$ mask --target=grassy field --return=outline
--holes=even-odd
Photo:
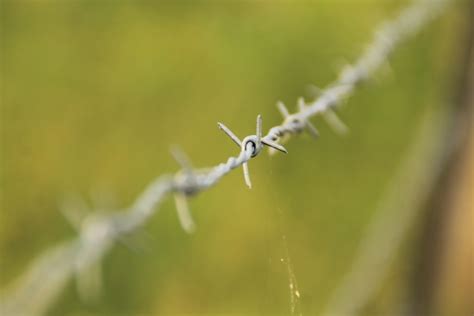
[[[114,209],[128,205],[159,174],[176,171],[179,167],[168,152],[171,145],[179,144],[198,167],[212,166],[237,153],[235,146],[217,129],[216,121],[224,122],[240,136],[253,133],[256,114],[262,114],[264,130],[282,121],[274,105],[279,99],[295,110],[297,96],[311,97],[304,88],[310,83],[323,87],[333,81],[344,64],[357,58],[371,38],[373,28],[386,18],[393,16],[407,1],[322,1],[197,1],[165,2],[137,1],[1,1],[1,118],[2,138],[1,171],[1,290],[6,288],[42,250],[77,234],[58,210],[60,199],[72,192],[84,196],[91,205]],[[347,101],[340,114],[352,131],[345,138],[334,134],[320,118],[314,120],[322,135],[316,142],[305,134],[287,143],[288,155],[261,156],[249,163],[254,189],[247,190],[240,169],[233,172],[215,187],[189,202],[199,229],[189,236],[179,226],[173,201],[168,199],[142,232],[138,232],[130,241],[138,250],[118,245],[103,262],[104,284],[101,298],[93,304],[81,304],[72,281],[50,315],[180,315],[184,314],[207,315],[289,315],[287,249],[301,295],[298,307],[305,316],[319,313],[349,266],[374,208],[409,145],[423,112],[444,104],[455,59],[459,10],[453,10],[399,49],[389,64]],[[369,315],[386,315],[402,301],[412,268],[413,236],[409,237],[383,287],[366,311]]]

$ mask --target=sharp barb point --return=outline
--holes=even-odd
[[[172,155],[174,158],[182,168],[183,169],[187,171],[192,171],[192,165],[189,158],[180,147],[175,145],[171,147],[170,151]]]
[[[299,97],[297,102],[298,108],[301,111],[303,111],[306,107],[305,101],[303,97]]]
[[[274,142],[266,140],[262,140],[262,143],[272,148],[287,154],[288,152],[283,146]]]
[[[256,133],[258,142],[260,142],[260,141],[262,137],[262,132],[263,134],[262,127],[263,123],[262,120],[262,116],[259,114],[257,117],[256,129]]]
[[[322,92],[323,90],[317,86],[313,84],[309,84],[307,88],[309,93],[312,96],[310,97],[315,97],[319,96]]]
[[[190,213],[187,201],[185,196],[181,194],[176,193],[174,196],[179,220],[182,227],[187,233],[193,233],[195,230],[195,224]]]
[[[243,169],[245,182],[249,189],[253,188],[252,187],[252,185],[249,173],[248,163],[243,163]]]
[[[237,146],[241,147],[241,142],[239,138],[226,126],[223,124],[219,122],[218,123],[218,127],[227,134],[232,141],[237,144]]]
[[[311,136],[315,138],[315,139],[319,138],[319,132],[313,124],[307,120],[305,123],[306,127],[306,128]]]
[[[288,110],[284,104],[283,102],[279,101],[277,103],[277,107],[279,111],[284,118],[288,118],[286,117],[290,116],[290,114]]]
[[[341,135],[345,135],[349,132],[349,128],[346,125],[338,116],[334,111],[330,110],[329,110],[323,114],[323,116],[330,127],[336,132]]]

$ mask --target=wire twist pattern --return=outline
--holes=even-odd
[[[89,271],[99,271],[100,262],[113,245],[124,236],[142,227],[157,210],[160,203],[170,194],[174,195],[181,224],[188,233],[196,229],[187,205],[187,199],[214,185],[233,169],[243,166],[246,185],[251,186],[248,168],[248,162],[260,154],[265,145],[272,151],[276,150],[286,153],[286,149],[279,143],[291,136],[306,131],[316,138],[320,134],[309,120],[320,113],[334,129],[342,133],[348,130],[334,112],[338,104],[353,93],[357,86],[368,78],[386,62],[388,56],[399,43],[420,30],[423,25],[440,14],[445,7],[451,0],[418,0],[403,10],[395,19],[384,23],[376,30],[372,41],[355,64],[345,66],[336,81],[320,93],[314,101],[306,103],[301,97],[298,101],[298,111],[291,114],[282,102],[278,102],[277,106],[284,118],[283,123],[269,129],[267,135],[262,135],[262,119],[260,114],[257,118],[257,130],[255,135],[250,135],[241,140],[227,127],[221,123],[217,124],[240,148],[239,154],[216,166],[209,169],[194,169],[184,154],[175,150],[173,154],[182,167],[180,171],[173,175],[164,175],[153,181],[129,208],[110,214],[95,213],[85,218],[79,223],[73,223],[78,230],[78,237],[49,250],[34,260],[27,272],[22,276],[8,296],[3,297],[0,309],[4,315],[36,315],[43,314],[59,295],[71,276],[77,276],[78,287],[80,296],[86,299],[91,287],[84,281]]]

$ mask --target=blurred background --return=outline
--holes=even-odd
[[[313,84],[324,87],[332,82],[344,65],[357,59],[371,39],[375,27],[410,2],[397,0],[243,1],[12,1],[1,1],[1,150],[0,293],[7,294],[32,261],[51,246],[78,235],[59,210],[62,199],[72,194],[81,195],[91,209],[117,210],[131,204],[151,180],[179,169],[168,150],[177,143],[198,167],[213,166],[238,153],[235,146],[217,128],[216,121],[224,122],[240,137],[254,133],[256,114],[263,115],[264,131],[282,121],[274,105],[280,99],[293,111],[299,96],[311,97],[306,86]],[[426,115],[442,110],[452,133],[471,127],[472,87],[472,60],[469,56],[472,2],[459,0],[440,18],[398,48],[387,65],[348,100],[339,112],[351,133],[341,138],[318,117],[314,120],[322,136],[316,141],[303,134],[286,144],[289,155],[261,156],[249,163],[254,189],[246,189],[241,170],[233,171],[215,187],[189,201],[198,230],[190,236],[181,229],[172,199],[167,199],[145,228],[112,249],[103,262],[103,284],[100,296],[86,303],[78,297],[74,279],[46,313],[55,315],[324,315],[331,304],[339,305],[338,293],[360,252],[370,226],[411,146]],[[398,196],[403,212],[413,214],[404,224],[399,243],[381,238],[380,250],[395,248],[388,259],[379,261],[385,272],[375,278],[375,288],[356,310],[362,315],[473,315],[473,147],[472,137],[464,136],[454,150],[447,150],[440,177],[415,172],[394,185],[402,193],[405,186],[422,183],[428,193],[419,203],[405,204],[403,193]],[[433,156],[416,156],[419,166],[431,163]],[[434,142],[443,146],[453,139],[444,134]],[[298,296],[290,295],[289,284],[297,282]],[[398,227],[396,215],[386,229]],[[458,124],[459,117],[469,120]]]

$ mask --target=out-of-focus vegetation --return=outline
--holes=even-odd
[[[253,133],[256,114],[262,114],[265,130],[281,121],[274,105],[280,98],[292,107],[310,82],[323,87],[331,82],[344,64],[355,59],[363,50],[377,24],[396,13],[407,1],[235,1],[231,2],[69,1],[1,1],[1,124],[2,128],[1,175],[1,289],[5,289],[27,266],[32,259],[53,244],[77,235],[57,209],[61,197],[76,191],[97,206],[115,209],[128,205],[157,175],[178,170],[168,150],[172,144],[179,144],[193,160],[195,166],[213,166],[236,152],[236,147],[216,128],[216,121],[224,122],[241,136]],[[77,298],[73,281],[52,311],[51,315],[95,314],[99,315],[170,314],[258,314],[273,315],[289,313],[288,276],[286,264],[285,237],[301,295],[300,308],[304,315],[317,315],[349,266],[376,204],[409,144],[424,109],[444,105],[455,54],[458,28],[462,20],[461,12],[453,10],[396,51],[391,63],[352,97],[340,113],[352,131],[346,138],[335,135],[319,118],[315,120],[322,134],[317,143],[304,134],[287,144],[289,155],[262,156],[250,162],[253,190],[246,189],[240,169],[225,177],[219,185],[189,202],[199,229],[191,236],[181,230],[171,199],[165,203],[144,230],[131,237],[129,244],[135,245],[136,251],[124,246],[115,247],[103,264],[104,282],[102,296],[96,303],[84,304]],[[410,258],[416,250],[408,240],[382,289],[366,311],[372,315],[386,315],[403,301],[412,266]]]

